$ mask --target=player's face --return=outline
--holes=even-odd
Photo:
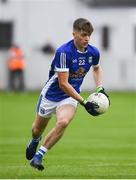
[[[91,35],[84,31],[75,31],[74,33],[73,31],[74,41],[74,42],[78,50],[79,49],[80,51],[84,51],[85,49],[88,45],[90,38]]]

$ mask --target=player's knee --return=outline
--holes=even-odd
[[[67,119],[64,119],[60,120],[58,123],[57,121],[57,126],[62,129],[64,129],[68,126],[69,122]]]
[[[32,126],[32,134],[35,136],[39,136],[40,133],[41,135],[41,131],[37,126],[36,127],[34,123]]]
[[[68,126],[69,122],[69,120],[65,119],[63,119],[58,122],[58,126],[62,129],[64,129]]]

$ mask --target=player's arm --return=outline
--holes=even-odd
[[[96,65],[98,66],[93,66],[93,75],[96,86],[97,87],[102,87],[103,73],[102,69],[100,65]]]
[[[103,87],[102,83],[103,79],[103,71],[101,66],[99,65],[95,66],[93,66],[93,75],[96,86],[96,92],[100,93],[98,92],[100,92],[106,95],[108,98],[109,100],[109,97],[107,93],[106,93],[104,88]],[[109,102],[110,104],[110,99]]]
[[[58,72],[58,79],[60,88],[67,94],[78,101],[80,103],[84,100],[81,95],[76,92],[76,91],[68,81],[69,76],[69,72]]]
[[[79,103],[83,101],[83,99],[76,91],[68,81],[69,77],[69,69],[70,65],[69,63],[71,58],[69,53],[57,51],[55,55],[55,61],[54,59],[55,65],[55,70],[58,76],[58,80],[60,88],[67,94],[71,97],[72,97],[78,101]]]
[[[97,105],[93,103],[87,101],[82,98],[82,96],[79,96],[81,95],[76,92],[76,91],[68,81],[69,73],[67,72],[58,72],[58,79],[60,88],[67,94],[77,100],[80,104],[84,106],[84,107],[88,113],[94,116],[98,115],[98,114],[95,109]]]

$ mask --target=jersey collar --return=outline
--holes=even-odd
[[[83,54],[87,53],[88,51],[87,47],[86,49],[87,50],[83,52],[77,49],[77,52]]]

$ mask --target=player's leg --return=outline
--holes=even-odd
[[[32,138],[30,142],[27,147],[26,152],[26,158],[29,160],[31,160],[34,156],[36,152],[37,147],[41,139],[41,136],[48,123],[50,118],[46,118],[42,117],[41,116],[37,114],[36,119],[32,126]]]
[[[43,146],[48,149],[50,149],[62,136],[63,135],[66,128],[74,117],[77,107],[77,101],[70,97],[70,98],[65,99],[60,102],[57,106],[56,111],[56,115],[57,121],[55,126],[49,133],[45,139]]]
[[[44,168],[44,166],[42,164],[42,159],[45,153],[47,153],[49,149],[51,149],[60,139],[63,135],[66,128],[69,124],[73,118],[75,114],[77,108],[70,104],[68,104],[59,107],[56,112],[57,121],[55,126],[48,134],[45,139],[43,144],[32,160],[30,164],[34,167],[38,169],[39,170],[43,170]]]
[[[31,160],[35,154],[36,152],[37,147],[41,139],[42,132],[43,132],[48,123],[49,119],[50,119],[54,109],[52,108],[52,104],[46,99],[45,99],[43,95],[40,95],[37,106],[37,114],[36,119],[32,126],[32,139],[28,145],[26,151],[26,158],[29,160]]]
[[[56,111],[56,113],[57,121],[55,127],[51,130],[45,139],[43,146],[47,148],[47,149],[51,149],[53,145],[57,143],[57,142],[63,135],[65,130],[73,118],[75,114],[76,108],[74,106],[70,105],[62,105],[64,106],[60,106]]]

